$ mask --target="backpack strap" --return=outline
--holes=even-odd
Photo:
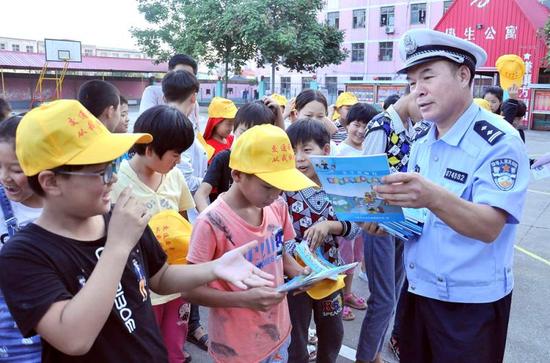
[[[5,222],[7,230],[9,237],[12,237],[19,229],[17,220],[14,215],[12,206],[10,201],[7,197],[4,190],[3,186],[0,185],[0,203],[4,217]]]

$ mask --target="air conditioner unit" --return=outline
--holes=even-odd
[[[394,26],[386,26],[385,29],[385,33],[388,34],[394,34]]]

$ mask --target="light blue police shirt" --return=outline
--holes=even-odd
[[[447,133],[437,140],[435,124],[413,144],[408,170],[418,172],[423,176],[463,199],[478,204],[485,204],[502,209],[508,214],[507,221],[498,238],[490,244],[460,235],[432,213],[428,213],[422,235],[416,240],[405,245],[405,265],[411,293],[443,301],[471,303],[483,303],[496,301],[510,293],[513,288],[513,247],[517,226],[521,218],[528,184],[530,178],[528,157],[524,145],[515,129],[499,116],[489,112],[472,103]]]

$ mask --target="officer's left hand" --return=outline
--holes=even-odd
[[[380,198],[384,199],[388,204],[397,205],[404,207],[417,208],[429,208],[438,197],[438,193],[441,187],[432,183],[418,173],[395,173],[382,178],[383,185],[374,186],[374,189]]]

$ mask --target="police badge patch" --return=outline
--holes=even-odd
[[[512,189],[515,184],[517,176],[518,168],[518,163],[514,160],[506,158],[498,159],[492,161],[490,165],[491,169],[491,173],[493,180],[498,188],[504,191],[508,191]]]

